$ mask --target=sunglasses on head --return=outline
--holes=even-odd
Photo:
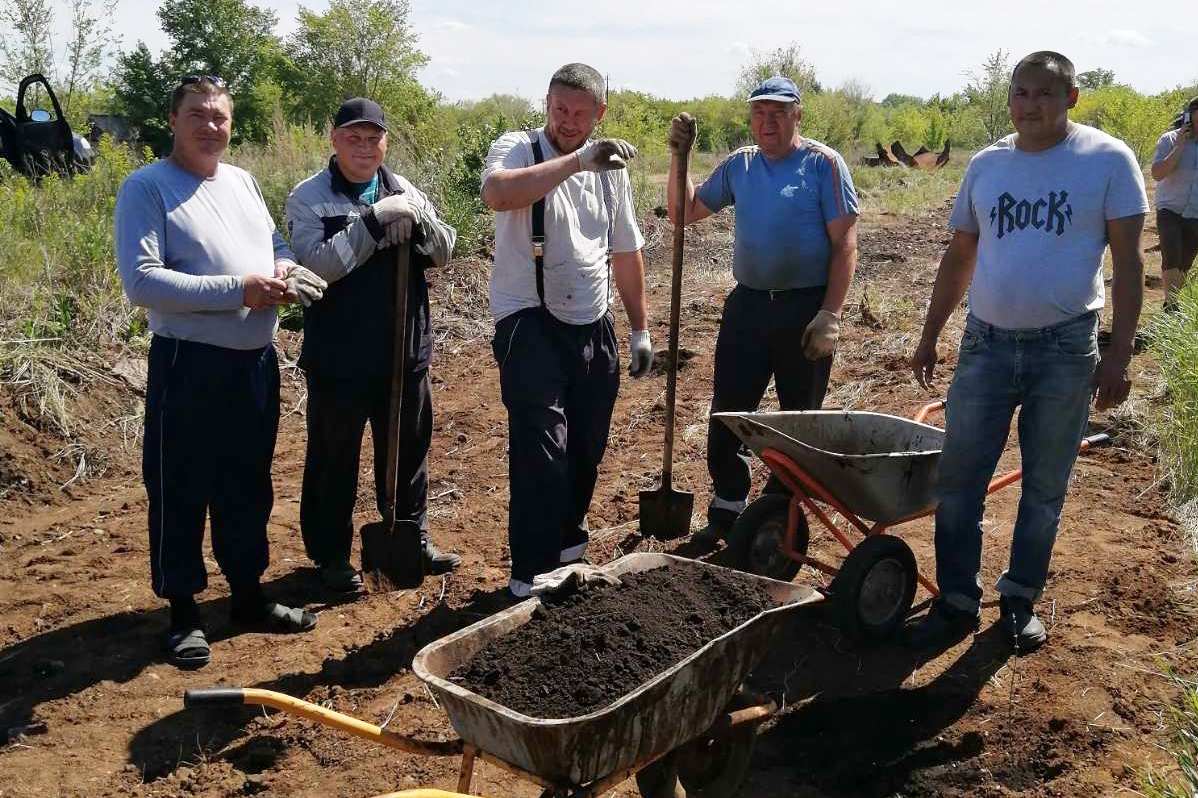
[[[211,75],[191,74],[183,77],[180,82],[180,86],[184,86],[206,82],[218,88],[225,88],[226,84],[224,80],[219,76]]]

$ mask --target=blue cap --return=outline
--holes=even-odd
[[[786,77],[775,75],[762,82],[749,96],[749,102],[764,100],[780,102],[801,102],[801,95],[800,91],[794,82]]]

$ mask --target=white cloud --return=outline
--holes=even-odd
[[[432,31],[443,32],[458,32],[468,30],[471,26],[464,22],[454,19],[442,19],[433,22],[430,27]]]
[[[1113,29],[1101,34],[1084,35],[1081,39],[1102,45],[1115,47],[1138,48],[1146,48],[1154,46],[1154,42],[1144,34],[1134,29]]]

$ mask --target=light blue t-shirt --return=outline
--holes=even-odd
[[[713,213],[731,204],[736,206],[733,272],[738,283],[760,291],[826,286],[832,250],[825,224],[843,216],[858,214],[858,200],[848,168],[840,154],[816,141],[805,138],[791,155],[777,161],[766,158],[755,145],[732,152],[695,192],[699,201]]]
[[[1107,221],[1147,213],[1149,208],[1141,168],[1127,144],[1095,128],[1071,122],[1065,140],[1041,152],[1024,152],[1015,146],[1016,133],[1004,138],[974,156],[967,169],[950,220],[951,228],[979,235],[977,262],[969,293],[970,312],[989,324],[1006,329],[1032,329],[1054,325],[1102,308],[1105,301],[1102,268],[1107,241]]]

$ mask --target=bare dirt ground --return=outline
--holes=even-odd
[[[367,796],[420,785],[450,789],[456,784],[456,759],[421,759],[372,746],[279,714],[245,710],[185,711],[183,689],[211,685],[262,686],[290,693],[395,729],[434,737],[452,734],[443,714],[406,668],[420,646],[491,613],[507,579],[505,420],[488,340],[477,335],[446,337],[436,362],[431,515],[435,538],[466,557],[457,575],[430,579],[421,590],[341,602],[319,591],[299,541],[298,502],[305,441],[301,382],[294,368],[284,369],[285,403],[275,467],[276,505],[269,531],[273,557],[266,579],[273,594],[321,612],[316,631],[293,637],[233,633],[227,622],[227,589],[211,561],[212,584],[202,597],[213,645],[213,663],[199,672],[183,673],[160,661],[159,644],[167,613],[148,587],[144,492],[140,483],[135,394],[121,379],[85,379],[71,405],[95,475],[60,489],[75,473],[79,456],[11,389],[0,400],[0,737],[11,727],[34,726],[0,748],[0,796],[88,795],[183,796]],[[1115,445],[1080,457],[1042,607],[1051,643],[1034,656],[1011,660],[987,609],[980,634],[930,659],[891,645],[860,647],[841,637],[829,615],[779,637],[754,680],[784,703],[784,712],[763,728],[744,796],[1054,796],[1134,794],[1137,767],[1161,759],[1162,713],[1173,695],[1162,668],[1195,669],[1194,568],[1179,527],[1170,518],[1151,452],[1123,413],[1095,417],[1093,427],[1116,432]],[[930,397],[912,384],[906,363],[947,234],[943,207],[916,217],[869,216],[862,234],[862,266],[826,405],[909,414]],[[709,495],[704,457],[714,341],[728,278],[730,223],[724,215],[689,230],[682,340],[677,478],[703,508]],[[653,485],[659,464],[664,378],[659,373],[641,381],[624,380],[590,520],[596,561],[661,546],[636,535],[637,490]],[[988,504],[984,579],[988,590],[1005,563],[1018,496],[1017,487],[995,494]],[[670,230],[650,223],[650,283],[655,344],[666,345]],[[469,304],[463,286],[485,278],[485,263],[459,262],[434,287],[435,304]],[[474,790],[488,796],[536,796],[539,791],[490,766],[479,766]],[[919,520],[901,529],[925,568],[931,569],[931,523]],[[1160,395],[1147,357],[1135,361],[1136,408]],[[947,389],[961,318],[945,336],[940,384]],[[285,361],[294,362],[299,339],[284,332]],[[359,520],[372,516],[363,478]],[[96,353],[97,362],[115,360],[119,353]],[[1148,291],[1148,305],[1159,305],[1159,290]],[[1019,462],[1012,444],[1003,465]],[[617,795],[637,795],[630,782]],[[812,546],[830,553],[826,538]]]

